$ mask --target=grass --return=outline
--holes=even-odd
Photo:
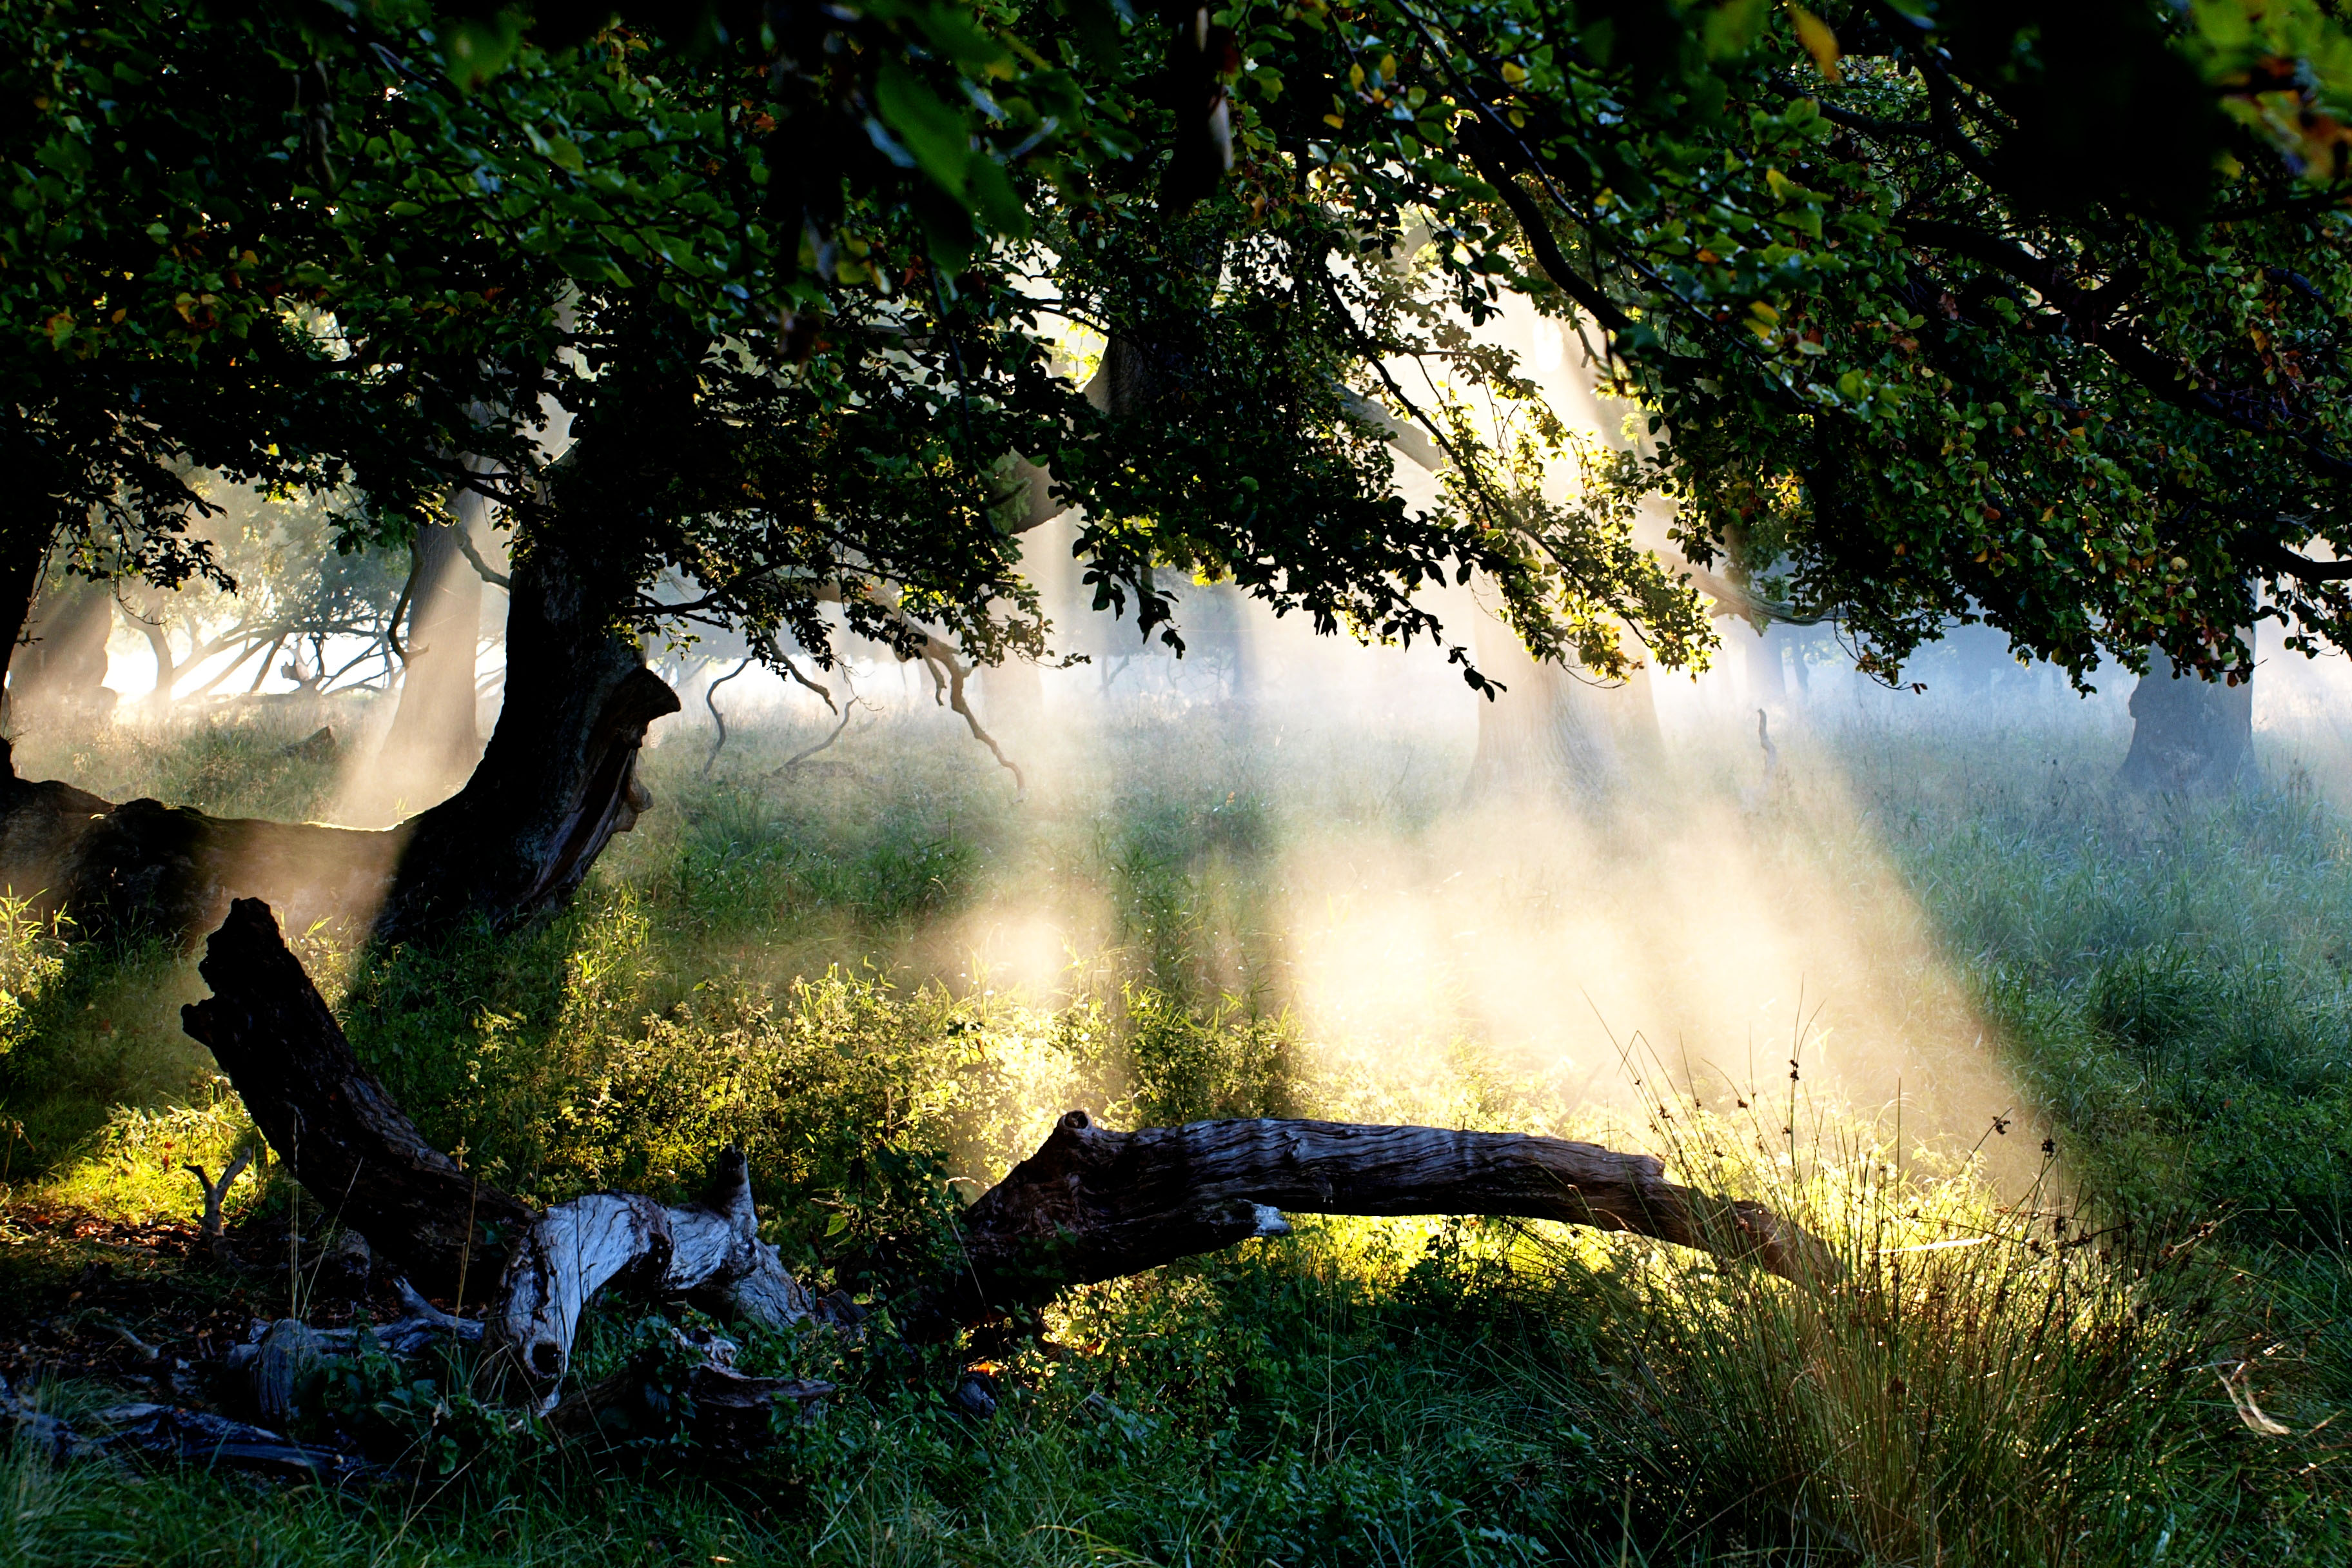
[[[2346,1402],[2347,989],[2352,827],[2282,763],[2277,784],[2210,805],[2113,798],[2094,744],[2063,730],[2008,739],[1862,726],[1784,742],[1787,784],[1735,816],[1706,815],[1741,777],[1742,754],[1685,753],[1691,787],[1664,808],[1738,836],[1768,886],[1829,888],[1789,917],[1873,930],[1916,899],[1920,942],[1869,946],[1853,974],[1908,999],[1856,1016],[1827,1047],[1795,1015],[1788,1069],[1708,1070],[1732,1043],[1642,1036],[1597,1098],[1528,1043],[1470,1026],[1460,995],[1402,1020],[1403,1048],[1344,1033],[1316,976],[1402,868],[1459,863],[1543,945],[1601,941],[1591,889],[1517,839],[1506,865],[1484,868],[1450,797],[1464,756],[1435,732],[1371,746],[1337,729],[1266,734],[1182,714],[1117,723],[1053,766],[1019,806],[984,755],[891,720],[777,777],[814,732],[740,728],[708,779],[690,738],[647,753],[657,809],[613,849],[575,910],[519,938],[461,933],[433,952],[309,954],[359,1047],[434,1137],[503,1183],[543,1200],[601,1185],[678,1192],[722,1141],[746,1143],[772,1237],[817,1280],[862,1289],[871,1244],[934,1213],[950,1178],[992,1181],[1070,1103],[1131,1125],[1210,1114],[1305,1113],[1524,1128],[1652,1147],[1696,1184],[1766,1198],[1829,1241],[1846,1282],[1821,1292],[1623,1238],[1486,1222],[1302,1221],[1297,1235],[1065,1296],[1042,1343],[991,1363],[1005,1406],[980,1425],[945,1401],[969,1357],[924,1362],[878,1349],[825,1363],[846,1393],[755,1474],[708,1477],[686,1456],[648,1452],[619,1480],[570,1455],[475,1447],[434,1481],[332,1493],[8,1458],[0,1562],[602,1563],[2329,1563],[2352,1552],[2330,1421]],[[175,1020],[197,984],[173,955],[73,947],[18,928],[20,1016],[1,1062],[18,1197],[132,1216],[194,1206],[183,1159],[218,1160],[245,1130]],[[1854,1037],[1949,1027],[1956,1009],[1979,1021],[2019,1100],[2010,1131],[1959,1124],[1906,1092],[1907,1132],[1859,1079]],[[285,798],[288,759],[251,736],[109,742],[116,795],[203,774],[215,808]],[[1610,921],[1680,891],[1658,865],[1604,843]],[[11,1247],[25,1315],[57,1309],[74,1254]],[[68,1380],[43,1394],[64,1407],[103,1393]],[[610,1356],[632,1331],[611,1319],[591,1337]],[[803,1343],[754,1347],[761,1356],[840,1357]],[[252,1177],[243,1205],[283,1201]]]

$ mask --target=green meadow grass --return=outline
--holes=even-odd
[[[1018,802],[987,755],[912,720],[885,721],[780,774],[819,730],[740,729],[709,773],[691,731],[646,756],[656,808],[611,850],[574,909],[518,937],[459,931],[427,952],[305,952],[359,1049],[432,1136],[499,1182],[542,1201],[604,1185],[677,1194],[723,1142],[748,1147],[770,1235],[816,1280],[866,1289],[872,1242],[926,1225],[955,1184],[992,1181],[1071,1103],[1131,1126],[1215,1114],[1383,1114],[1646,1142],[1695,1183],[1766,1198],[1825,1237],[1845,1282],[1814,1293],[1640,1242],[1485,1222],[1302,1221],[1296,1236],[1069,1294],[997,1373],[1006,1404],[984,1425],[947,1405],[962,1358],[797,1342],[755,1353],[822,1365],[845,1393],[753,1473],[714,1477],[657,1445],[618,1469],[523,1445],[457,1449],[400,1486],[331,1493],[14,1457],[0,1474],[0,1563],[2331,1563],[2352,1552],[2331,1419],[2352,1394],[2341,1206],[2352,1189],[2352,826],[2288,767],[2225,803],[2137,803],[2103,787],[2112,759],[2082,737],[1855,732],[1787,745],[1793,789],[1749,814],[1748,830],[1790,857],[1885,857],[1912,892],[2057,1152],[2032,1191],[1998,1190],[1960,1148],[1925,1152],[1823,1099],[1790,1116],[1668,1091],[1628,1131],[1466,1041],[1435,1042],[1427,1072],[1402,1089],[1286,1011],[1281,851],[1318,834],[1445,847],[1462,762],[1439,741],[1292,737],[1283,756],[1210,716],[1114,724]],[[202,985],[176,954],[79,945],[10,927],[14,1014],[1,1066],[14,1193],[131,1216],[194,1207],[181,1160],[217,1161],[247,1131],[176,1014]],[[209,808],[274,812],[298,796],[278,737],[212,732],[100,744],[89,775],[119,797],[200,780]],[[1053,987],[997,987],[961,946],[963,918],[1043,891],[1087,914]],[[77,1259],[22,1244],[5,1263],[31,1300]],[[1832,775],[1859,816],[1820,810],[1801,780]],[[596,1322],[586,1363],[627,1342],[626,1321]],[[250,1177],[236,1204],[283,1203],[283,1189]],[[43,1394],[63,1410],[103,1395],[68,1383]]]

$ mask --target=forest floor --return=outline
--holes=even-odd
[[[656,808],[608,854],[573,910],[520,936],[460,931],[433,949],[353,954],[329,931],[290,933],[363,1056],[434,1140],[537,1202],[602,1187],[683,1194],[723,1143],[746,1146],[768,1234],[810,1279],[870,1296],[875,1247],[993,1181],[1074,1104],[1125,1127],[1216,1115],[1301,1114],[1551,1131],[1658,1152],[1687,1180],[1769,1198],[1830,1241],[1849,1282],[1817,1294],[1648,1242],[1504,1222],[1301,1220],[1295,1234],[1064,1296],[1032,1341],[929,1352],[822,1331],[745,1346],[746,1364],[825,1375],[842,1391],[750,1469],[719,1470],[663,1430],[593,1454],[509,1430],[470,1396],[467,1367],[369,1368],[310,1394],[306,1421],[365,1441],[376,1478],[331,1489],[16,1452],[0,1460],[0,1563],[2339,1563],[2352,1559],[2352,1503],[2336,1416],[2352,1396],[2352,824],[2294,736],[2264,735],[2261,782],[2223,802],[2145,802],[2107,789],[2121,739],[2105,730],[1790,724],[1770,777],[1751,751],[1670,743],[1673,769],[1606,803],[1459,809],[1462,737],[1392,725],[1381,738],[1202,709],[1128,715],[1026,752],[1028,799],[940,714],[865,721],[811,760],[815,721],[742,725],[707,767],[708,733],[685,728],[646,756]],[[63,1417],[131,1396],[201,1398],[253,1319],[382,1312],[274,1164],[234,1188],[237,1268],[199,1256],[192,1161],[216,1171],[252,1131],[176,1011],[204,990],[187,957],[152,946],[82,943],[8,907],[0,937],[0,1376]],[[26,773],[241,814],[305,816],[334,796],[336,765],[253,723],[18,748]],[[591,1317],[581,1375],[628,1356],[653,1329],[613,1310]],[[951,1396],[976,1375],[996,1400],[990,1417]]]

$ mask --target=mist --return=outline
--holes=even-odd
[[[1288,1021],[1315,1051],[1392,1090],[1366,1118],[1441,1104],[1467,1059],[1599,1118],[1636,1118],[1675,1092],[1718,1104],[1805,1092],[1903,1139],[1982,1151],[2007,1184],[2031,1180],[2043,1137],[1957,952],[1888,836],[1889,814],[1936,808],[1956,822],[1990,803],[2105,795],[2131,736],[2131,672],[2109,666],[2081,693],[2051,667],[2018,663],[1997,633],[1966,626],[1923,650],[1895,689],[1859,675],[1835,626],[1769,627],[1723,616],[1709,668],[1678,672],[1644,663],[1617,686],[1531,663],[1470,584],[1424,600],[1504,690],[1482,699],[1438,646],[1370,647],[1316,635],[1223,585],[1173,584],[1184,655],[1085,605],[1063,517],[1024,542],[1060,663],[973,670],[968,718],[950,711],[933,670],[845,634],[823,696],[747,660],[739,638],[647,645],[685,706],[648,736],[646,775],[690,820],[646,831],[695,833],[708,790],[840,812],[908,787],[908,757],[945,758],[957,787],[994,800],[996,863],[898,941],[887,960],[907,984],[1003,990],[1056,1005],[1118,973],[1155,974],[1173,921],[1195,998]],[[120,604],[103,647],[104,696],[90,691],[97,632],[69,584],[57,586],[59,662],[78,649],[78,697],[32,702],[41,664],[19,668],[21,764],[105,787],[109,750],[192,731],[260,726],[334,765],[306,816],[356,827],[389,826],[458,789],[499,717],[504,537],[478,504],[460,510],[468,554],[440,540],[389,609],[406,644],[355,626],[299,639],[238,634],[251,607],[213,592]],[[2253,718],[2265,775],[2336,795],[2352,667],[2286,654],[2262,627]],[[1579,430],[1622,443],[1625,411],[1596,396],[1580,342],[1523,310],[1492,326]],[[869,955],[795,930],[723,958],[773,981]],[[1135,855],[1169,855],[1181,905],[1140,920],[1104,866]],[[1432,503],[1438,477],[1401,455],[1396,485],[1409,502]],[[222,540],[266,531],[267,503],[236,496]],[[1176,813],[1181,844],[1138,847],[1151,812]],[[1003,768],[969,733],[978,722],[1013,766]],[[379,601],[407,563],[381,568]]]

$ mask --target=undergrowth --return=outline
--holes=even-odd
[[[946,1398],[971,1359],[763,1342],[750,1354],[836,1378],[844,1392],[757,1472],[728,1477],[648,1449],[619,1485],[575,1454],[466,1437],[448,1414],[465,1382],[347,1389],[396,1443],[443,1443],[422,1481],[336,1495],[10,1459],[1,1562],[1593,1563],[2321,1563],[2352,1552],[2328,1422],[2348,1398],[2342,1203],[2351,1189],[2351,837],[2334,809],[2289,786],[2211,804],[2119,801],[2079,754],[2059,768],[1914,735],[1788,743],[1790,772],[1837,767],[1865,809],[1858,825],[1794,792],[1750,815],[1750,830],[1822,860],[1891,855],[2053,1140],[2038,1187],[1998,1192],[1963,1148],[1927,1148],[1829,1100],[1782,1102],[1749,1084],[1671,1087],[1629,1130],[1471,1039],[1431,1042],[1403,1063],[1311,1037],[1284,1004],[1279,847],[1305,831],[1446,832],[1437,773],[1368,794],[1361,767],[1274,775],[1212,735],[1186,768],[1137,768],[1021,818],[992,768],[885,731],[831,772],[772,773],[810,737],[753,730],[704,781],[695,748],[648,753],[659,810],[617,845],[574,910],[522,934],[457,931],[428,951],[307,954],[361,1052],[436,1142],[537,1201],[604,1186],[682,1195],[724,1142],[748,1149],[769,1236],[816,1282],[871,1294],[874,1247],[1001,1175],[1069,1104],[1130,1126],[1213,1115],[1302,1114],[1524,1129],[1657,1148],[1683,1182],[1765,1200],[1828,1243],[1838,1279],[1813,1289],[1672,1247],[1503,1222],[1300,1221],[1297,1235],[1065,1295],[1036,1341],[987,1361],[1003,1408],[981,1424]],[[175,1017],[200,987],[177,954],[69,946],[20,923],[7,928],[20,1022],[0,1063],[19,1191],[113,1213],[194,1208],[180,1163],[218,1161],[245,1130]],[[964,915],[1044,889],[1095,913],[1052,989],[1000,988],[952,944]],[[599,1317],[582,1343],[583,1370],[629,1352],[644,1325]],[[1165,731],[1107,742],[1167,752]]]

